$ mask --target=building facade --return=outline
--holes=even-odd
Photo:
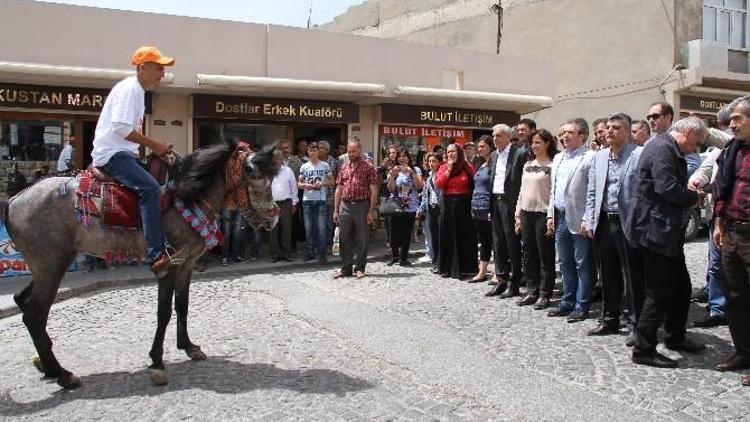
[[[133,12],[17,0],[0,0],[0,86],[0,173],[4,177],[15,162],[25,173],[45,163],[53,164],[66,138],[76,137],[76,166],[88,165],[97,117],[109,90],[119,80],[134,73],[129,57],[140,45],[154,45],[177,60],[156,92],[147,94],[146,135],[171,144],[184,153],[231,137],[260,145],[281,141],[313,138],[339,145],[351,136],[359,137],[366,152],[372,151],[378,159],[383,148],[394,142],[419,150],[437,142],[463,141],[498,123],[515,124],[520,115],[550,106],[554,92],[554,75],[548,62],[530,59],[510,59],[472,51],[298,28]],[[6,180],[0,180],[0,197],[5,196]],[[35,31],[29,31],[28,22],[33,20]]]
[[[750,92],[748,29],[748,0],[376,0],[370,0],[351,9],[320,28],[326,30],[455,47],[486,53],[496,53],[498,48],[501,55],[545,60],[555,65],[555,106],[529,114],[546,128],[554,128],[570,117],[583,116],[590,120],[622,111],[636,118],[644,118],[648,105],[657,101],[671,102],[681,115],[694,114],[708,116],[729,99]],[[502,5],[501,23],[495,7]]]

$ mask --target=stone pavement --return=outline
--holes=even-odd
[[[680,369],[664,370],[632,365],[624,335],[590,339],[584,333],[595,325],[594,319],[573,325],[509,301],[483,297],[486,286],[439,279],[422,267],[388,267],[379,261],[368,266],[369,278],[332,281],[331,269],[299,268],[230,278],[223,276],[195,284],[191,291],[190,337],[210,356],[206,362],[189,362],[175,346],[174,330],[169,329],[164,352],[172,383],[164,387],[152,387],[144,370],[155,325],[156,289],[151,285],[138,285],[79,296],[54,305],[50,319],[50,331],[61,363],[81,376],[84,384],[78,391],[60,391],[56,384],[45,383],[28,361],[34,350],[18,315],[0,320],[3,349],[0,360],[0,417],[16,420],[179,420],[514,420],[749,420],[747,404],[750,388],[740,387],[737,373],[721,374],[710,369],[713,363],[732,349],[727,328],[689,331],[710,346],[700,357],[664,352],[681,360]],[[704,282],[705,244],[693,243],[685,248],[695,286]],[[701,317],[703,311],[694,306],[690,320]]]

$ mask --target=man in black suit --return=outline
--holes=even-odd
[[[696,354],[706,347],[687,338],[685,327],[690,303],[691,287],[690,277],[686,267],[684,252],[684,227],[689,209],[700,204],[706,194],[687,188],[687,168],[685,156],[696,151],[704,143],[708,133],[707,126],[701,119],[689,117],[676,122],[669,130],[658,135],[648,142],[641,154],[630,195],[636,206],[626,211],[624,226],[628,241],[639,248],[645,262],[645,300],[636,327],[636,339],[632,356],[633,363],[671,369],[677,366],[677,362],[657,352],[657,330],[664,319],[667,336],[665,342],[667,348]]]
[[[528,158],[526,150],[510,143],[511,135],[511,128],[503,123],[493,126],[493,138],[496,149],[490,156],[489,168],[492,193],[491,211],[495,260],[495,275],[492,283],[497,283],[494,288],[484,295],[493,296],[499,295],[503,298],[510,298],[518,295],[521,281],[521,248],[520,237],[515,231],[515,210],[520,190],[523,167]]]

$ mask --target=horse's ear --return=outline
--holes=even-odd
[[[275,149],[275,145],[276,144],[262,147],[261,151],[254,155],[252,159],[253,164],[261,175],[269,179],[275,177],[278,171],[273,159]]]

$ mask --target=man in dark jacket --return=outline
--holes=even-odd
[[[701,204],[704,194],[687,188],[687,168],[685,155],[695,152],[705,140],[708,132],[705,123],[698,118],[688,117],[677,122],[666,132],[659,134],[646,145],[640,157],[631,194],[634,202],[638,204],[625,219],[627,225],[626,234],[629,241],[640,249],[645,263],[645,301],[636,329],[636,340],[632,357],[633,363],[658,367],[675,368],[678,362],[656,352],[657,331],[663,320],[665,320],[666,348],[693,353],[701,352],[706,347],[687,338],[685,329],[691,294],[691,284],[684,257],[684,228],[689,208]]]
[[[527,153],[524,149],[510,143],[511,129],[507,125],[499,124],[493,127],[493,139],[497,150],[491,153],[489,164],[489,172],[492,194],[491,214],[493,233],[493,242],[495,258],[495,277],[493,281],[497,283],[494,288],[484,295],[489,296],[501,295],[501,298],[510,298],[518,295],[521,281],[521,248],[520,237],[515,231],[515,210],[520,191],[521,178],[524,164],[527,160]]]

